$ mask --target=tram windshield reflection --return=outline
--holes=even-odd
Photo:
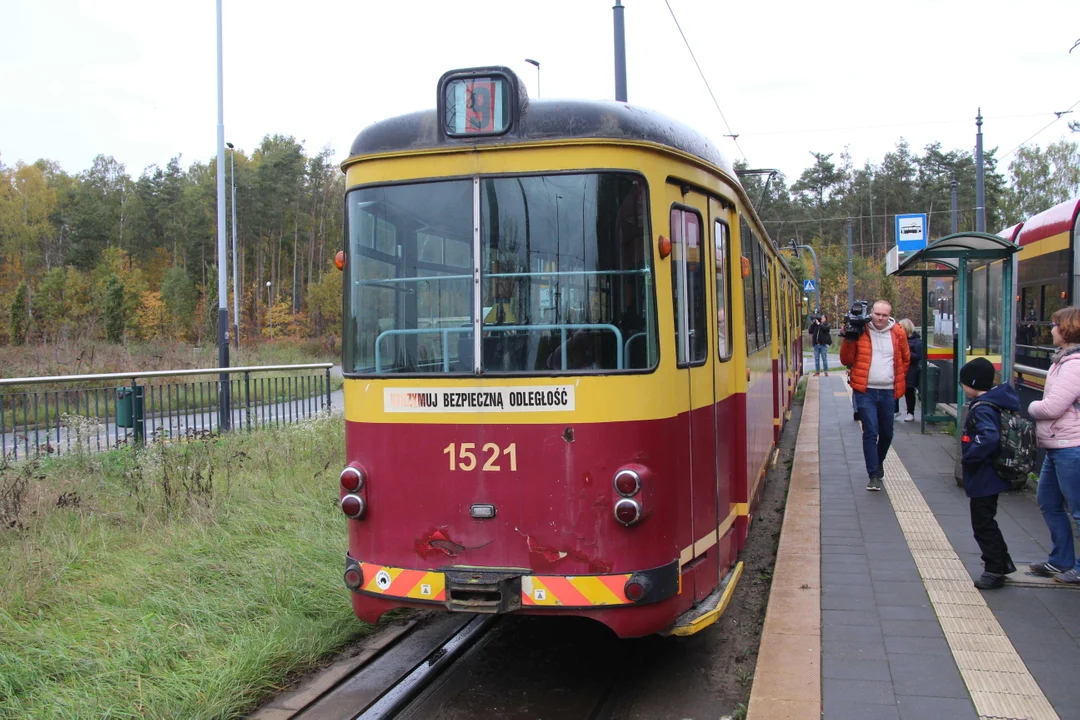
[[[479,238],[474,237],[473,208],[474,192],[472,179],[357,189],[349,193],[347,223],[350,253],[346,310],[346,368],[355,373],[536,374],[625,372],[656,367],[658,353],[646,186],[642,177],[627,173],[589,173],[482,178],[479,183]],[[472,276],[478,268],[481,280],[477,289]],[[478,324],[481,330],[479,344],[474,333]]]

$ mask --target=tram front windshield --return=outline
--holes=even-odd
[[[346,319],[345,368],[357,374],[573,374],[641,371],[656,367],[658,351],[646,186],[640,175],[603,173],[481,178],[477,190],[472,179],[360,188],[347,195],[348,274],[345,291]],[[479,194],[479,243],[474,233],[474,191]]]

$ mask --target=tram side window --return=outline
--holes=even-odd
[[[743,288],[744,310],[747,350],[748,354],[755,352],[759,347],[757,331],[757,285],[758,277],[754,269],[756,256],[755,249],[756,240],[749,225],[744,217],[740,217],[741,255],[743,259],[750,263],[750,272],[743,277]],[[740,266],[740,276],[743,270]]]
[[[703,230],[699,216],[693,211],[673,208],[671,212],[672,251],[672,280],[676,343],[679,365],[701,364],[708,356],[708,321],[706,311],[706,297],[707,285],[702,255],[703,247]]]
[[[755,237],[753,248],[753,254],[754,258],[752,272],[755,278],[756,310],[756,316],[757,348],[762,348],[767,344],[766,333],[766,314],[765,297],[764,266],[764,259],[760,241]]]
[[[762,247],[762,260],[763,328],[765,339],[765,345],[772,341],[772,332],[771,321],[772,317],[771,300],[771,261]]]
[[[730,314],[729,299],[729,282],[730,274],[728,268],[730,260],[729,233],[727,224],[716,220],[714,227],[716,262],[716,298],[718,337],[718,356],[720,360],[728,360],[731,356]]]
[[[1054,313],[1058,310],[1065,306],[1064,293],[1064,287],[1061,283],[1053,282],[1042,286],[1043,299],[1042,302],[1042,313],[1041,320],[1045,322],[1051,322]]]

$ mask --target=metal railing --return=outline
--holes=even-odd
[[[17,459],[34,455],[107,450],[133,442],[198,437],[220,431],[221,418],[227,413],[230,427],[239,430],[295,423],[331,409],[330,363],[312,364],[213,368],[0,379],[0,453],[6,458]],[[223,388],[220,376],[230,376]],[[223,391],[228,408],[221,407]],[[271,377],[267,373],[288,373]]]

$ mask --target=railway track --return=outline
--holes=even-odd
[[[513,717],[523,712],[540,716],[606,720],[611,717],[617,703],[615,674],[603,671],[600,677],[546,687],[521,688],[513,678],[508,689],[506,675],[488,669],[506,668],[509,676],[530,676],[508,668],[522,637],[550,636],[551,624],[535,618],[505,616],[448,614],[422,617],[384,630],[369,641],[355,657],[336,663],[296,690],[279,697],[252,715],[252,720],[400,720],[443,717]],[[507,701],[511,706],[489,706]]]

